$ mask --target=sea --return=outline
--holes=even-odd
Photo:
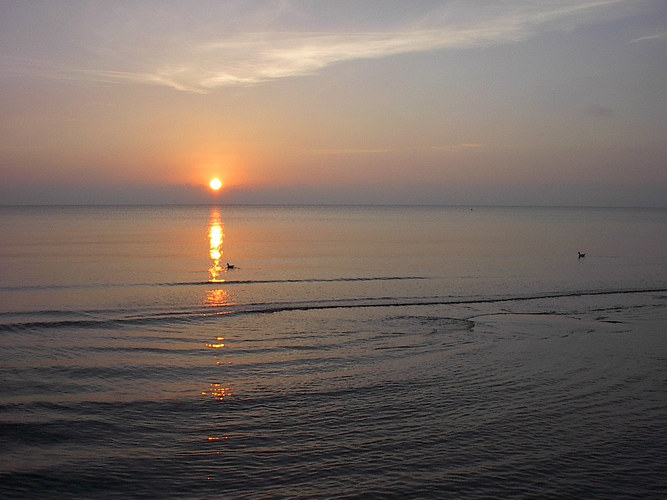
[[[505,207],[294,206],[0,206],[0,498],[252,498],[667,498],[667,209]]]

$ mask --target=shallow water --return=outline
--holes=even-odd
[[[8,497],[322,497],[436,497],[663,496],[667,486],[667,340],[667,210],[418,207],[7,207],[0,209],[0,381],[0,495]]]

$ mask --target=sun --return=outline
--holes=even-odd
[[[220,190],[222,186],[222,182],[217,178],[215,178],[210,181],[209,185],[212,190],[216,191]]]

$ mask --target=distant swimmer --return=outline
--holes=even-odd
[[[229,263],[227,263],[226,266],[227,270],[230,270],[235,268],[235,266]]]
[[[586,254],[584,253],[578,252],[578,257],[579,259],[585,257]]]

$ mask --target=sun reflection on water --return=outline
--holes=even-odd
[[[224,241],[224,234],[222,221],[220,212],[218,208],[213,208],[211,212],[208,234],[209,240],[209,255],[212,261],[212,265],[209,269],[209,281],[216,282],[225,281],[220,278],[222,271],[221,261],[223,254],[222,246]]]
[[[204,344],[206,348],[212,351],[216,367],[216,373],[212,378],[221,382],[209,382],[207,389],[201,391],[201,396],[221,403],[232,396],[232,389],[225,381],[225,368],[233,363],[225,359],[228,347],[223,336],[217,336]],[[222,277],[225,272],[233,266],[221,266],[223,255],[224,232],[221,211],[215,207],[211,209],[207,234],[209,243],[209,256],[212,261],[208,270],[210,283],[219,284],[226,283]],[[221,308],[219,312],[215,312],[215,316],[230,314],[234,303],[229,292],[218,287],[205,291],[204,306],[212,308]],[[216,454],[221,453],[218,443],[226,441],[229,437],[219,428],[214,428],[206,436],[206,441],[215,445]]]
[[[209,348],[212,348],[217,349],[226,347],[224,343],[208,343],[205,345]]]
[[[219,401],[223,401],[223,400],[232,396],[231,387],[225,387],[219,383],[210,383],[208,391],[202,391],[202,396],[209,396]]]
[[[221,307],[226,306],[233,305],[230,294],[226,291],[222,289],[214,289],[212,290],[207,290],[206,292],[205,305],[212,307]]]

